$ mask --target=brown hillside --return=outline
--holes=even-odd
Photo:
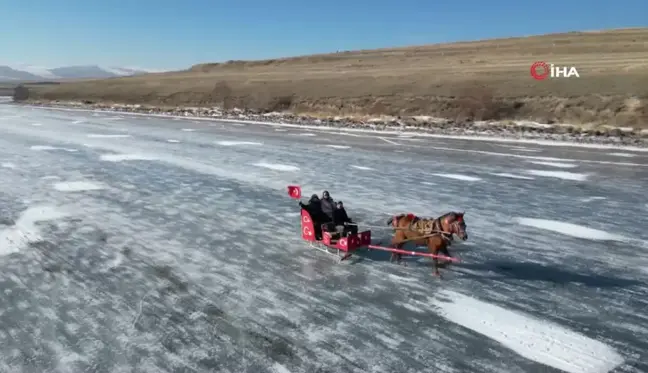
[[[484,119],[525,118],[549,121],[598,122],[621,125],[648,126],[648,28],[582,32],[411,47],[346,52],[259,61],[235,61],[195,65],[186,71],[105,80],[65,83],[58,86],[32,89],[30,98],[61,100],[84,100],[169,106],[213,106],[240,107],[264,110],[291,110],[304,113],[353,114],[429,115],[467,119]],[[540,60],[563,66],[576,66],[581,78],[534,80],[529,75],[530,64]]]

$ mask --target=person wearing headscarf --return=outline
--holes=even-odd
[[[317,195],[313,194],[307,203],[305,204],[299,201],[299,206],[304,209],[310,214],[312,219],[317,219],[321,220],[323,218],[322,205],[321,201]]]
[[[325,190],[322,194],[321,205],[321,209],[324,215],[328,218],[329,222],[335,222],[334,219],[334,212],[336,208],[335,202],[334,201],[331,197],[328,191]]]

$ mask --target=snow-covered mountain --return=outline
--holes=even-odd
[[[107,67],[95,65],[69,66],[50,68],[31,65],[0,65],[0,82],[23,81],[34,81],[72,79],[94,79],[109,78],[144,74],[148,73],[161,72],[160,70],[124,67]]]

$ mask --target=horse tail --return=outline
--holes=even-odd
[[[386,224],[387,226],[394,225],[394,223],[397,219],[396,215],[391,217],[386,221]]]

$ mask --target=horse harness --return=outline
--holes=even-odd
[[[441,219],[447,215],[447,214],[435,219],[424,218],[424,219],[414,216],[408,227],[408,230],[416,232],[424,236],[433,236],[438,235],[442,237],[449,245],[453,240],[452,233],[445,232],[441,224]]]

